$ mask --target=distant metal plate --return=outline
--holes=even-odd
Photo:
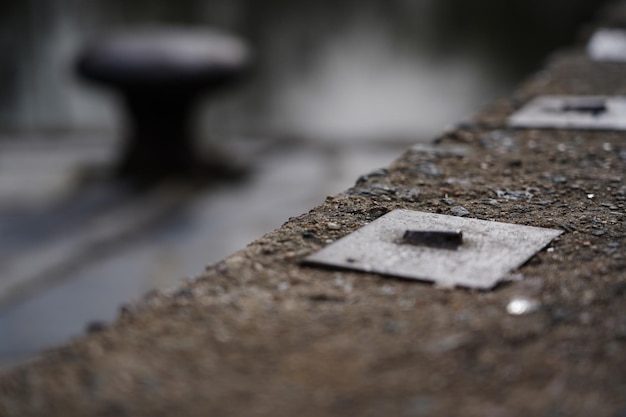
[[[510,271],[518,267],[562,233],[558,230],[471,219],[406,210],[394,210],[360,229],[333,243],[305,259],[306,263],[357,270],[410,279],[432,281],[446,287],[461,286],[482,289],[492,288],[497,282],[505,278]],[[402,237],[407,230],[462,231],[463,243],[455,250],[402,243]]]
[[[540,96],[531,101],[507,120],[511,127],[534,128],[554,128],[577,129],[610,130],[626,130],[626,97],[622,96]]]
[[[616,29],[601,29],[596,31],[587,44],[587,53],[590,58],[597,61],[626,62],[626,30]]]

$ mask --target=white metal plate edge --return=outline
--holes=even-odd
[[[521,109],[508,118],[508,124],[513,127],[532,128],[563,128],[605,130],[626,130],[626,97],[622,96],[557,96],[547,95],[534,98]],[[561,111],[567,102],[587,99],[594,99],[603,100],[606,107],[606,111],[596,115],[590,113]]]
[[[614,29],[604,28],[596,31],[592,36],[587,45],[587,53],[590,58],[597,61],[622,62],[626,62],[626,30],[620,29]]]
[[[304,262],[411,279],[433,281],[442,286],[460,286],[483,289],[491,288],[512,270],[520,266],[563,232],[559,230],[472,219],[408,210],[394,210],[306,258]],[[401,244],[400,240],[407,229],[440,231],[461,230],[463,234],[463,244],[456,250]]]

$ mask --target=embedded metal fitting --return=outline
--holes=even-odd
[[[463,234],[461,230],[451,231],[428,231],[406,230],[402,238],[401,243],[405,244],[429,246],[430,247],[456,250],[463,242]]]

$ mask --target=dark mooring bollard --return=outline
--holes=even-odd
[[[115,88],[121,92],[127,108],[131,130],[117,173],[124,178],[148,181],[179,175],[192,175],[204,171],[204,165],[195,152],[190,132],[190,122],[196,102],[201,96],[234,84],[242,78],[249,64],[249,52],[244,43],[236,38],[219,32],[201,29],[181,29],[148,28],[111,34],[89,45],[79,57],[77,65],[79,74],[90,80]]]

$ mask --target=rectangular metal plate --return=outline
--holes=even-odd
[[[622,96],[540,96],[531,101],[507,120],[511,127],[535,128],[593,129],[598,130],[626,130],[626,97]]]
[[[587,45],[587,53],[590,58],[597,61],[622,62],[626,62],[626,30],[616,29],[600,29],[593,34]]]
[[[563,232],[559,230],[533,227],[406,210],[394,210],[306,258],[305,263],[357,270],[410,279],[432,281],[446,287],[460,286],[483,289],[488,289],[507,276],[510,271],[519,267]],[[455,250],[402,243],[402,237],[407,230],[452,231],[461,230],[463,235],[463,243]]]

